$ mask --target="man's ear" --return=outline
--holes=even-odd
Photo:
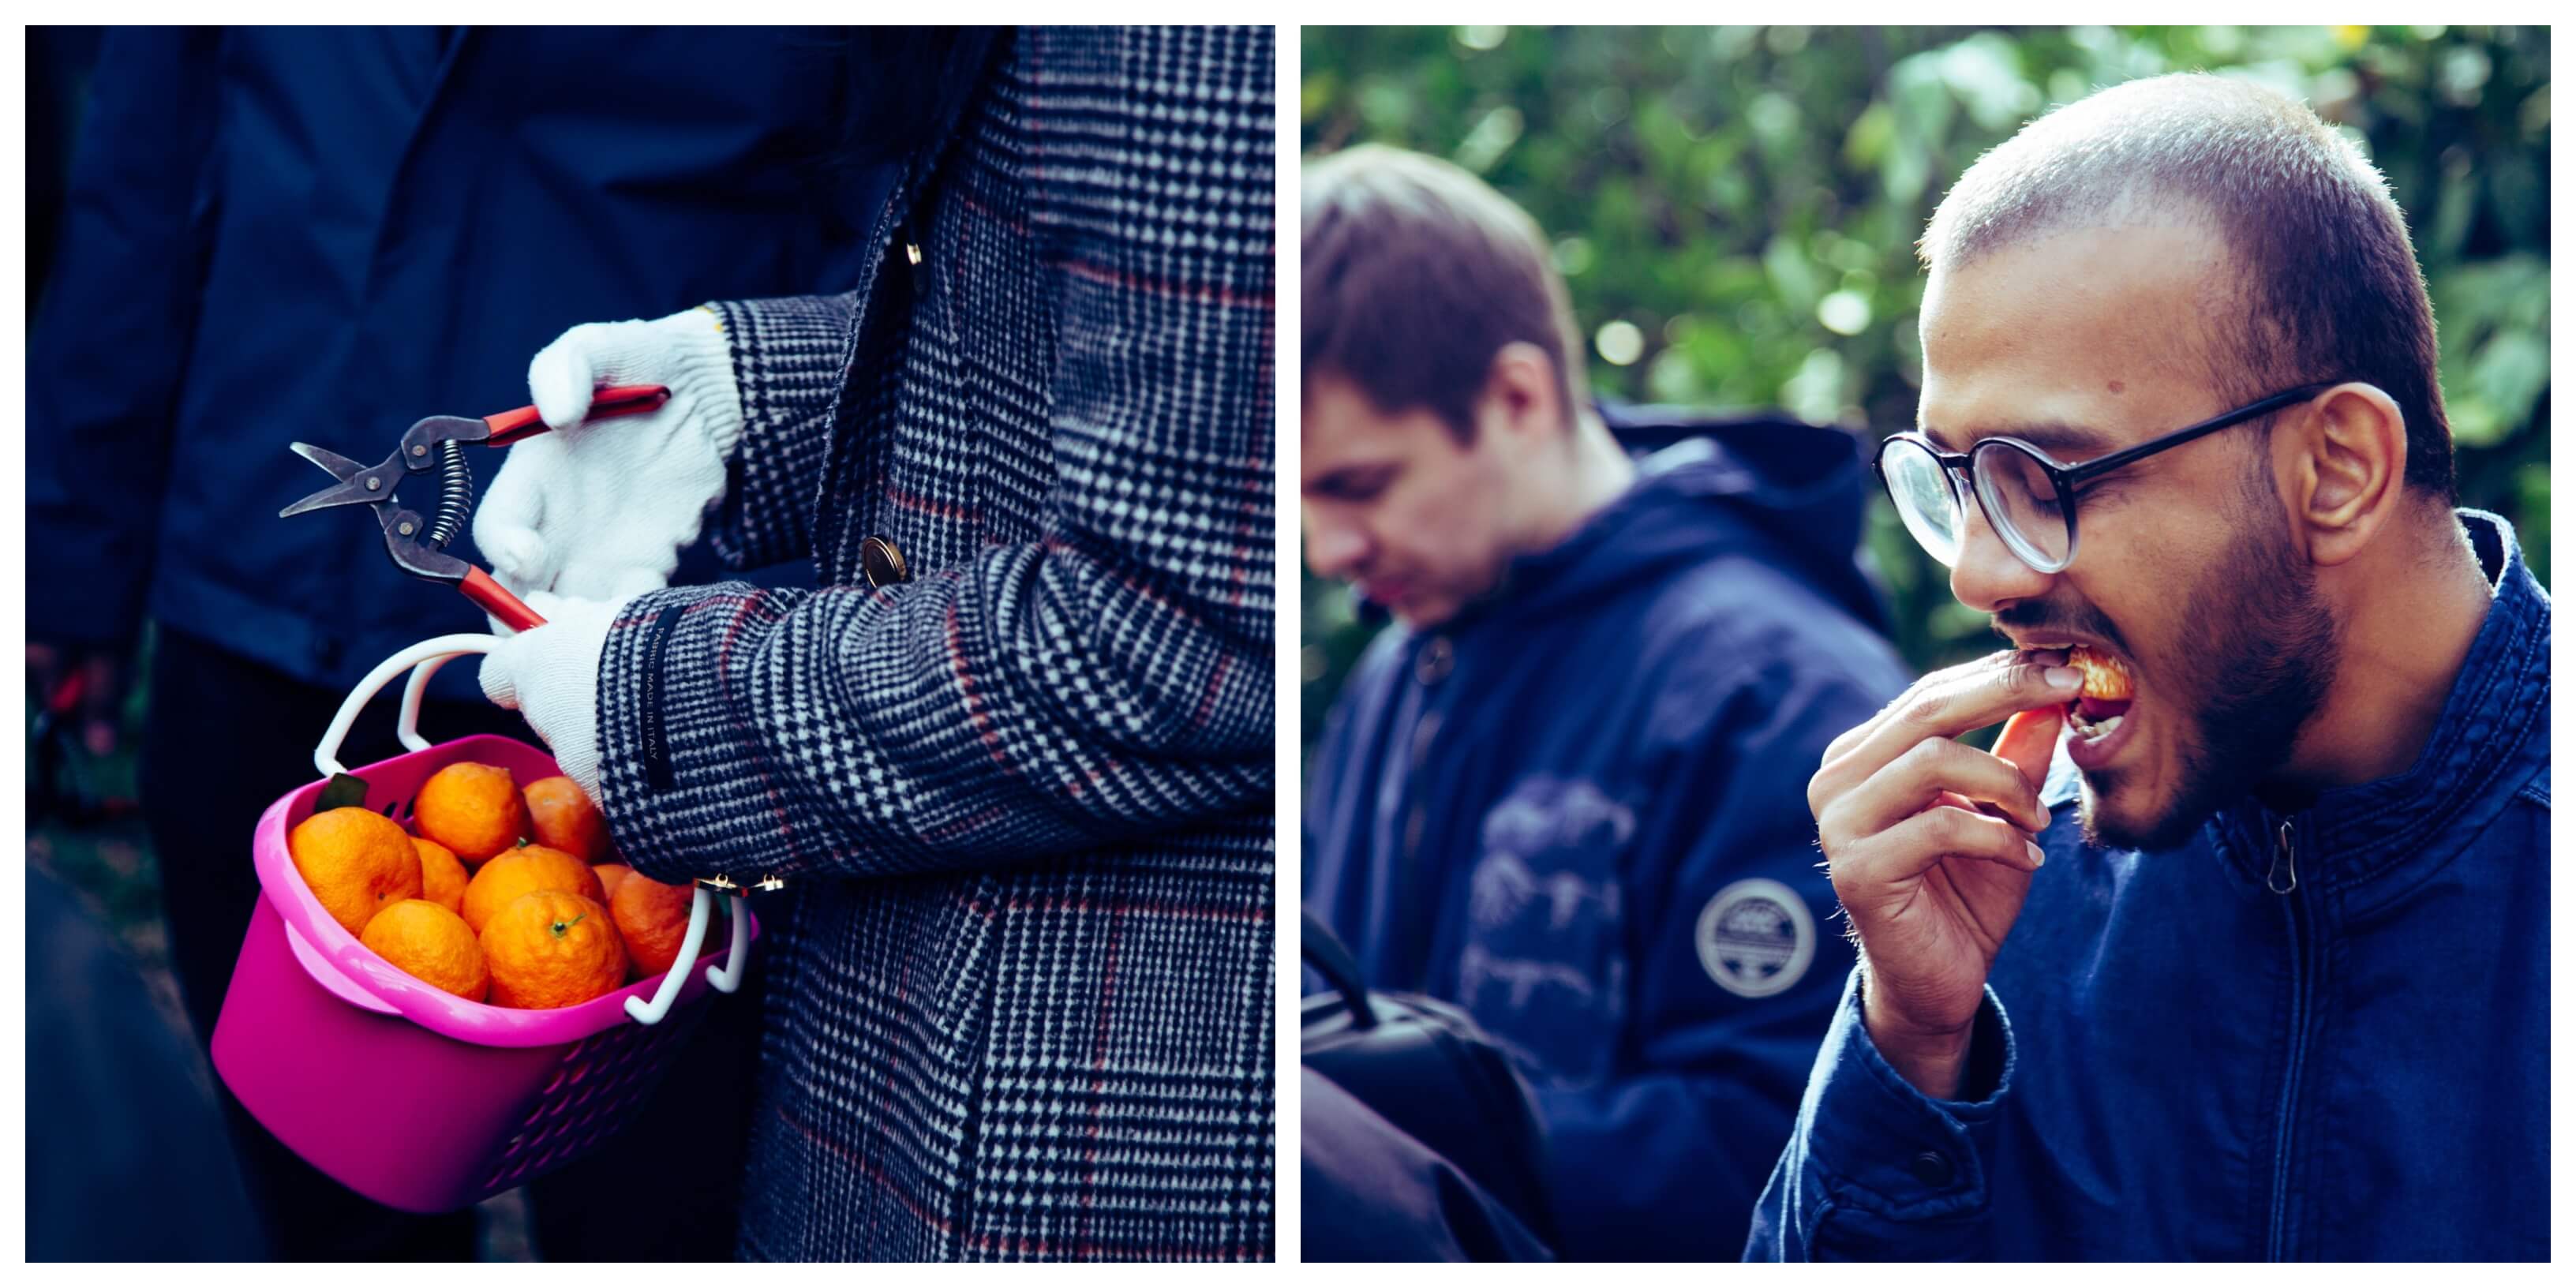
[[[2367,383],[2352,382],[2333,387],[2309,404],[2305,412],[2275,442],[2276,464],[2284,466],[2293,510],[2313,561],[2320,566],[2339,565],[2361,554],[2403,507],[2407,438],[2402,412],[2385,392]]]
[[[1507,344],[1496,352],[1479,403],[1480,417],[1487,427],[1534,442],[1558,438],[1568,423],[1554,363],[1539,345],[1523,341]]]

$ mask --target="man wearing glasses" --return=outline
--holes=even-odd
[[[2401,215],[2374,169],[2303,106],[2242,82],[2178,75],[2120,86],[2049,115],[1979,161],[1945,199],[1926,233],[1921,430],[1886,442],[1879,469],[1904,522],[2015,649],[1932,676],[1828,748],[1807,796],[1862,958],[1813,1071],[1797,1127],[1759,1206],[1746,1254],[1754,1258],[2511,1259],[2547,1257],[2548,599],[2497,516],[2457,509],[2430,311]],[[1990,754],[1954,739],[2012,716]]]

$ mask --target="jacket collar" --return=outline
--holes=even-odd
[[[2413,767],[2397,776],[2326,791],[2291,818],[2297,839],[2298,880],[2331,895],[2400,871],[2428,872],[2455,857],[2548,761],[2550,595],[2529,572],[2510,524],[2497,515],[2465,509],[2456,512],[2496,593],[2486,618],[2466,657],[2430,738]],[[2220,813],[2211,823],[2221,851],[2232,867],[2260,883],[2270,875],[2280,817],[2248,797]]]

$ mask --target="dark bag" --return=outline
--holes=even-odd
[[[1303,917],[1302,957],[1333,989],[1302,1000],[1302,1062],[1451,1164],[1505,1207],[1536,1237],[1552,1246],[1555,1238],[1545,1183],[1546,1136],[1529,1092],[1508,1055],[1466,1012],[1452,1004],[1416,994],[1368,991],[1348,950],[1310,913]]]

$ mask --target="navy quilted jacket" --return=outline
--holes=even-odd
[[[270,27],[191,29],[133,27],[105,36],[72,181],[62,254],[29,337],[27,428],[30,633],[114,643],[150,617],[309,684],[346,690],[384,657],[427,636],[485,630],[486,617],[461,595],[400,575],[369,520],[348,512],[279,520],[277,509],[329,482],[286,446],[301,438],[374,462],[422,415],[492,413],[526,403],[528,356],[575,322],[664,315],[710,297],[847,287],[868,260],[862,219],[837,219],[820,171],[795,159],[825,147],[837,76],[812,39],[783,29]],[[472,667],[447,667],[433,680],[433,695],[480,702]],[[849,186],[883,192],[894,167],[870,166]],[[474,453],[487,481],[501,458]]]
[[[2496,597],[2417,764],[2401,776],[2332,790],[2286,817],[2248,797],[2219,811],[2185,846],[2159,853],[2089,849],[2077,837],[2073,764],[2061,755],[2041,795],[2058,821],[2040,838],[2047,855],[1991,973],[1962,1100],[1931,1101],[1902,1080],[1869,1041],[1849,987],[1813,1069],[1796,1129],[1758,1208],[1746,1255],[1758,1259],[2547,1260],[2549,1245],[2549,596],[2524,566],[2510,528],[2494,515],[2460,511]]]
[[[876,267],[847,296],[721,303],[749,427],[712,540],[737,565],[810,554],[819,589],[762,591],[740,583],[666,590],[636,599],[609,636],[599,684],[604,807],[622,853],[653,878],[779,874],[787,892],[762,898],[771,984],[740,1249],[751,1258],[1259,1258],[1271,1253],[1273,1073],[1273,50],[1266,29],[1023,31],[1004,43],[945,147],[916,158],[875,220]],[[899,551],[907,581],[865,555]]]

